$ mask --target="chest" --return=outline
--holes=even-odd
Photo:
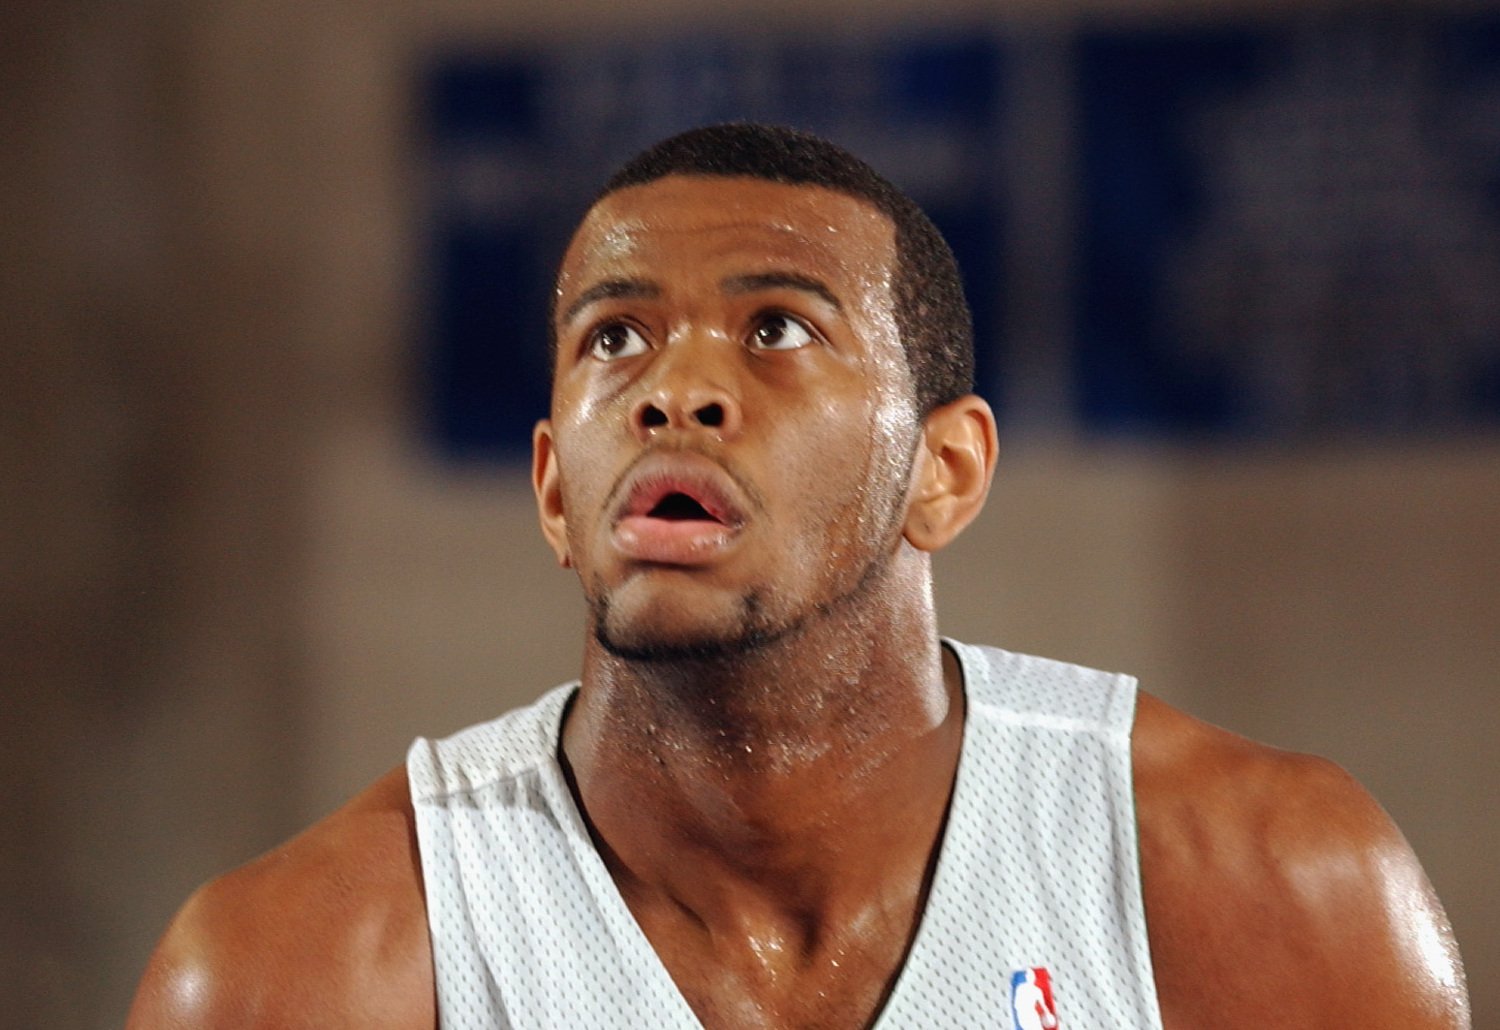
[[[702,1026],[708,1030],[757,1030],[761,1028],[812,1027],[856,1030],[874,1025],[896,986],[910,950],[916,908],[914,904],[899,918],[880,920],[853,931],[846,927],[810,935],[793,928],[743,927],[736,932],[714,935],[699,922],[668,910],[636,905],[634,915],[664,971]]]
[[[693,961],[677,962],[663,955],[663,963],[693,1014],[706,1030],[755,1030],[794,1027],[817,1027],[829,1030],[858,1030],[875,1024],[896,978],[897,966],[882,968],[853,960],[844,968],[810,967],[799,970],[771,973],[761,966]]]
[[[440,1011],[475,1013],[485,1026],[650,1026],[673,1030],[703,1027],[816,1026],[1047,1026],[1051,1008],[1061,1025],[1153,1029],[1160,1026],[1134,860],[1110,861],[1113,846],[1079,848],[1066,839],[1081,818],[1078,809],[1023,823],[988,811],[964,812],[971,802],[957,796],[925,905],[912,933],[910,923],[842,957],[816,945],[782,950],[746,938],[719,945],[700,926],[632,911],[581,826],[572,833],[542,806],[508,804],[502,816],[478,806],[457,806],[435,819],[423,847]],[[1096,816],[1105,831],[1119,822],[1106,808]]]
[[[666,922],[632,911],[597,851],[559,771],[549,764],[534,775],[465,791],[458,800],[417,810],[441,1011],[474,1013],[476,1026],[645,1026],[681,1030],[710,1026],[1048,1026],[1054,1008],[1058,1025],[1153,1030],[1161,1027],[1142,908],[1127,734],[1079,717],[1032,717],[973,702],[949,814],[923,912],[851,966],[765,963]],[[824,953],[815,945],[798,951],[799,959]]]

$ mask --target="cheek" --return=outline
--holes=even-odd
[[[908,395],[902,392],[888,394],[872,412],[869,428],[871,444],[871,459],[870,476],[873,481],[891,482],[904,491],[910,471],[910,464],[916,443],[924,428]]]
[[[570,544],[576,551],[599,517],[611,485],[605,450],[596,427],[592,432],[587,424],[579,424],[576,418],[571,419],[556,429],[556,442],[559,482]]]
[[[816,413],[787,445],[803,453],[803,460],[781,462],[777,469],[808,524],[816,528],[804,542],[800,560],[819,565],[836,563],[856,552],[864,553],[878,546],[899,524],[909,483],[913,439],[920,426],[909,401],[902,394],[884,391],[857,404],[827,395],[815,406]]]
[[[585,388],[570,389],[565,399],[570,421],[584,427],[595,427],[612,417],[617,417],[616,410],[620,403],[620,387],[609,382],[608,377],[591,381]]]
[[[611,418],[618,417],[623,383],[615,382],[619,377],[600,372],[600,365],[596,362],[583,361],[564,372],[554,386],[550,416],[554,425],[570,427],[574,434],[595,432]]]
[[[833,405],[828,416],[829,423],[850,438],[844,446],[844,461],[856,465],[866,492],[886,493],[885,487],[893,483],[904,489],[913,444],[923,428],[916,411],[904,357],[868,357],[858,369],[859,400],[857,404]]]

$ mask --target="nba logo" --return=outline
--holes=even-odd
[[[1011,1008],[1014,1030],[1056,1030],[1059,1026],[1052,990],[1051,975],[1045,967],[1027,967],[1013,972],[1011,978]]]

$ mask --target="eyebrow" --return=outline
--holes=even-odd
[[[641,279],[605,279],[585,290],[567,306],[562,315],[561,322],[568,323],[582,310],[589,305],[602,300],[628,298],[655,298],[661,296],[661,287],[653,282]]]
[[[814,294],[838,311],[843,311],[843,304],[823,282],[813,277],[789,272],[767,272],[731,276],[721,281],[721,288],[727,293],[737,295],[776,289],[792,289]],[[573,319],[586,307],[601,300],[616,299],[659,298],[662,294],[662,288],[652,281],[632,278],[613,278],[603,280],[589,287],[570,303],[562,313],[561,322],[565,324]]]
[[[825,301],[836,310],[843,311],[843,304],[822,281],[809,276],[787,272],[768,272],[733,276],[721,281],[721,288],[729,294],[743,294],[775,289],[791,289],[810,293]]]

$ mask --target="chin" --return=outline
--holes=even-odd
[[[596,632],[595,636],[601,647],[613,657],[630,662],[671,664],[720,662],[735,658],[755,650],[762,644],[746,639],[700,637],[693,639],[667,639],[656,637],[618,639],[601,627]]]
[[[757,596],[750,594],[739,599],[736,609],[715,623],[704,616],[708,613],[658,610],[628,614],[605,598],[591,605],[594,637],[603,650],[614,657],[634,662],[707,662],[728,660],[755,653],[794,631],[795,625],[777,625],[767,619]]]

